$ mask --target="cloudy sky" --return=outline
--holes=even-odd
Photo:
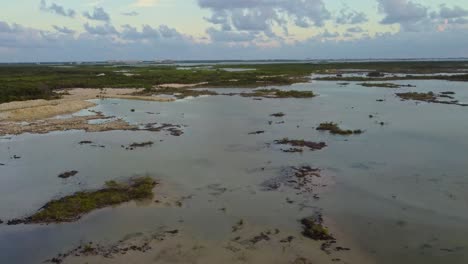
[[[351,1],[339,0],[24,0],[20,1],[0,0],[0,62],[45,61],[135,60],[174,59],[285,59],[398,58],[431,58],[468,57],[468,0],[355,0]]]

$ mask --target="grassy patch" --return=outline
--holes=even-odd
[[[100,190],[88,192],[84,191],[49,202],[45,205],[36,213],[31,216],[24,219],[19,222],[27,224],[69,222],[78,220],[82,216],[94,210],[106,207],[120,204],[134,200],[140,200],[152,198],[153,194],[152,190],[157,183],[149,177],[133,178],[129,182],[121,183],[114,181],[106,182],[105,187]]]
[[[332,122],[328,122],[326,123],[321,123],[317,129],[317,130],[322,131],[328,131],[332,134],[344,135],[361,134],[364,132],[361,130],[344,130],[339,127],[338,124]]]

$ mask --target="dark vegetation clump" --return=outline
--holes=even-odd
[[[301,148],[290,148],[288,149],[283,149],[282,151],[286,153],[303,153],[304,150]]]
[[[327,240],[334,240],[334,237],[332,236],[327,228],[323,226],[323,219],[320,213],[310,217],[304,218],[301,221],[302,226],[303,224],[303,229],[302,233],[304,236],[314,240],[326,241]]]
[[[328,122],[326,123],[321,123],[317,129],[317,130],[322,131],[328,131],[332,134],[343,135],[362,134],[364,132],[361,130],[344,130],[339,127],[338,124],[332,122]]]
[[[278,112],[280,113],[275,113],[270,115],[270,116],[275,117],[283,117],[286,115],[282,112]]]
[[[416,87],[409,84],[407,85],[402,85],[391,83],[371,83],[367,82],[365,83],[359,83],[359,85],[366,87],[374,87],[389,88],[393,88],[410,87]]]
[[[468,104],[464,103],[461,103],[452,96],[451,95],[455,94],[452,92],[443,92],[439,94],[436,94],[432,92],[424,93],[413,92],[410,92],[406,93],[397,93],[396,95],[402,99],[403,100],[410,100],[421,101],[431,103],[445,104],[449,105],[468,106]],[[441,100],[441,98],[447,98],[451,100]]]
[[[142,147],[151,146],[155,143],[151,141],[147,141],[149,142],[135,143],[133,143],[129,145],[129,147],[133,148]]]
[[[250,135],[256,135],[263,134],[266,132],[264,131],[256,131],[248,133]]]
[[[280,176],[269,179],[263,182],[261,185],[265,191],[270,191],[277,190],[283,186],[290,188],[298,192],[295,194],[308,193],[312,193],[319,188],[326,186],[321,179],[321,170],[317,168],[314,168],[308,165],[297,167],[287,167],[283,168]],[[287,203],[291,203],[291,200],[287,199]],[[318,195],[314,194],[314,199]]]
[[[72,171],[68,171],[60,174],[61,175],[58,175],[59,178],[66,179],[74,176],[79,173],[77,172],[79,171],[73,170]]]
[[[144,142],[138,143],[136,142],[131,144],[127,146],[122,145],[122,146],[120,147],[125,148],[125,150],[134,150],[135,148],[150,147],[155,143],[152,141],[147,141],[149,142]]]
[[[411,100],[424,101],[428,102],[433,101],[437,99],[437,96],[432,92],[424,93],[412,92],[409,92],[405,93],[397,93],[396,95],[402,99],[405,100]]]
[[[127,182],[120,182],[112,181],[106,182],[104,188],[96,191],[84,191],[78,192],[72,195],[48,202],[36,213],[24,219],[15,219],[8,222],[9,225],[20,224],[44,224],[76,221],[84,215],[98,209],[106,207],[120,204],[134,200],[142,200],[152,198],[153,194],[152,190],[157,183],[150,177],[141,177],[139,178],[134,178]]]
[[[326,147],[327,145],[326,143],[322,142],[316,142],[301,140],[292,140],[288,138],[284,138],[280,140],[276,140],[275,143],[281,145],[289,145],[293,147],[307,147],[311,150],[320,150]],[[298,151],[293,151],[296,152]]]
[[[41,99],[58,99],[60,96],[54,92],[49,86],[44,84],[40,82],[35,79],[31,80],[30,82],[26,81],[22,83],[17,83],[16,80],[5,80],[9,76],[2,77],[0,73],[0,103],[15,101],[19,101]],[[34,84],[29,83],[33,82]]]
[[[161,87],[158,87],[154,88],[149,88],[142,90],[144,91],[134,93],[134,95],[142,95],[146,96],[151,95],[171,95],[178,99],[183,99],[187,97],[198,97],[204,95],[218,95],[218,93],[214,91],[206,90],[191,89],[181,88]]]
[[[293,90],[285,91],[277,89],[257,89],[250,93],[241,93],[240,95],[244,97],[254,97],[275,98],[311,98],[317,96],[311,91],[299,91]]]
[[[164,123],[159,126],[154,126],[158,124],[156,123],[148,123],[150,124],[146,124],[143,130],[147,131],[156,132],[164,131],[169,132],[170,135],[175,136],[180,136],[184,134],[184,133],[181,128],[182,128],[182,125],[176,125],[172,124]]]
[[[369,77],[383,77],[386,75],[378,71],[372,71],[374,72],[370,72],[366,75]]]

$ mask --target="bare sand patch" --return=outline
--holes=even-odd
[[[83,130],[87,132],[99,132],[117,130],[135,130],[139,127],[129,124],[122,119],[110,120],[106,122],[102,122],[94,124],[88,122],[92,120],[97,120],[110,119],[113,117],[107,117],[98,111],[94,116],[80,116],[63,119],[49,119],[31,122],[26,124],[11,122],[2,123],[0,127],[0,136],[11,135],[19,135],[25,133],[44,134],[55,131],[79,130]]]
[[[91,102],[82,100],[52,100],[48,101],[44,100],[35,100],[33,101],[18,102],[6,103],[9,105],[0,105],[0,121],[31,121],[60,115],[73,113],[83,109],[95,106],[95,104]]]
[[[139,100],[165,102],[170,102],[176,99],[153,96],[135,96],[131,94],[144,90],[142,89],[134,89],[130,88],[114,89],[72,88],[60,90],[56,93],[62,95],[62,99],[52,100],[35,100],[12,102],[0,104],[0,122],[13,121],[33,121],[61,115],[74,113],[81,110],[95,106],[96,104],[85,100],[100,98],[110,98],[134,100]]]

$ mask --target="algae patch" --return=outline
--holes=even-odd
[[[389,88],[393,88],[410,87],[416,87],[412,85],[402,85],[391,83],[371,83],[367,82],[365,83],[359,83],[359,85],[366,87],[372,87]]]
[[[361,130],[347,130],[341,129],[338,125],[338,124],[332,122],[329,122],[325,123],[321,123],[317,129],[317,130],[322,131],[328,131],[332,134],[343,135],[362,134],[364,132]]]
[[[424,101],[428,102],[433,101],[437,99],[437,96],[432,92],[424,93],[412,92],[408,92],[406,93],[397,93],[397,96],[404,100],[411,100]]]
[[[439,94],[435,94],[434,92],[421,93],[415,92],[409,92],[405,93],[397,93],[396,95],[403,100],[403,101],[408,100],[420,101],[430,103],[445,104],[449,105],[468,106],[468,104],[466,103],[461,103],[452,96],[456,93],[452,92],[443,92]]]
[[[104,188],[96,191],[84,191],[49,202],[45,205],[36,213],[24,219],[15,219],[8,222],[9,225],[20,224],[44,224],[51,223],[70,222],[78,220],[84,215],[92,211],[106,207],[120,204],[134,200],[142,200],[152,198],[153,194],[152,190],[157,183],[156,181],[149,177],[132,178],[127,182],[120,183],[115,181],[106,182]]]
[[[287,91],[276,89],[257,89],[255,90],[254,90],[250,93],[241,93],[240,95],[244,97],[255,97],[274,98],[312,98],[316,96],[312,91],[301,91],[291,90]]]
[[[302,219],[301,222],[303,226],[303,230],[302,234],[305,236],[314,240],[333,240],[334,238],[330,233],[328,229],[324,226],[323,225],[323,220],[321,215],[319,214],[318,214],[313,216],[305,218]]]
[[[287,138],[283,138],[283,139],[275,141],[275,144],[282,145],[289,145],[293,147],[300,148],[307,147],[312,151],[316,150],[320,150],[328,146],[325,142],[316,142],[301,140],[294,140]],[[287,150],[284,152],[288,152]]]

